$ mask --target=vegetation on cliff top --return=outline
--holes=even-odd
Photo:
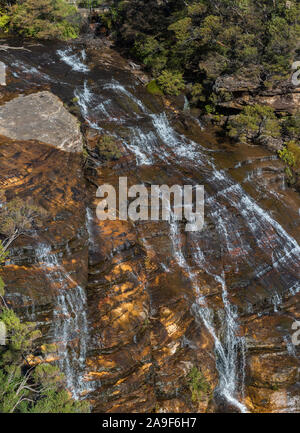
[[[133,57],[143,62],[146,67],[155,77],[159,77],[162,73],[183,74],[186,83],[204,84],[203,92],[199,92],[198,103],[203,95],[209,98],[214,81],[220,75],[237,73],[243,76],[255,76],[267,84],[269,80],[288,75],[300,32],[300,4],[296,1],[279,0],[275,2],[270,0],[197,0],[193,1],[173,0],[162,2],[155,0],[144,1],[142,8],[139,0],[114,1],[111,14],[115,24],[115,38]]]
[[[75,7],[69,4],[64,0],[16,0],[8,2],[0,0],[0,30],[17,34],[26,37],[31,37],[41,39],[57,39],[66,40],[78,37],[80,28],[80,17]]]
[[[277,143],[274,147],[287,146],[280,156],[284,160],[294,161],[299,145],[300,127],[299,114],[278,113],[266,105],[257,104],[246,106],[237,116],[236,110],[232,112],[226,108],[226,103],[234,98],[229,89],[219,88],[217,80],[221,77],[232,77],[232,83],[252,83],[254,88],[267,90],[278,87],[279,83],[290,78],[292,64],[299,50],[300,26],[300,2],[295,0],[204,0],[170,0],[166,2],[155,0],[142,1],[138,0],[124,1],[113,0],[109,2],[111,6],[110,17],[114,31],[113,36],[119,46],[129,55],[143,64],[155,80],[148,85],[148,90],[158,95],[161,91],[169,95],[177,95],[184,90],[192,105],[199,107],[218,123],[221,114],[230,115],[226,130],[229,136],[237,141],[257,143]],[[294,174],[298,171],[296,163],[288,163],[288,172]],[[294,143],[292,152],[291,146],[290,142]]]

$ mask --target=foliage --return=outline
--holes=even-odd
[[[181,73],[185,82],[204,88],[195,87],[197,96],[192,96],[192,103],[202,106],[213,105],[209,100],[217,77],[223,75],[250,76],[255,79],[264,87],[275,81],[287,78],[290,74],[290,66],[294,58],[300,36],[300,2],[295,0],[259,0],[192,0],[188,2],[181,0],[170,0],[166,3],[155,0],[132,0],[127,2],[114,0],[110,2],[113,6],[114,16],[112,21],[115,39],[120,46],[145,65],[155,78],[160,77],[173,79],[171,75],[164,75],[165,70],[168,74]]]
[[[13,5],[6,8],[5,14],[1,16],[0,21],[3,25],[2,27],[8,31],[15,32],[23,36],[41,39],[59,39],[64,40],[78,38],[80,27],[80,18],[75,7],[70,5],[64,0],[25,0],[18,1]]]
[[[300,147],[296,142],[292,141],[291,141],[287,143],[287,145],[283,149],[278,151],[279,156],[287,165],[290,169],[299,170],[300,168]]]
[[[22,322],[11,309],[4,308],[0,315],[0,320],[5,324],[7,333],[7,341],[6,346],[0,348],[0,413],[26,412],[31,413],[76,413],[89,411],[89,406],[87,402],[74,401],[70,396],[68,392],[63,389],[65,385],[64,380],[64,376],[57,367],[49,364],[41,364],[35,367],[28,367],[24,361],[28,356],[34,352],[34,342],[41,337],[40,331],[36,329],[36,324],[29,322]]]
[[[158,95],[159,96],[163,95],[163,93],[159,86],[158,85],[156,80],[151,80],[147,85],[147,90],[150,94],[154,95]]]
[[[19,236],[23,234],[28,234],[41,224],[41,217],[46,214],[45,210],[39,206],[34,204],[31,200],[21,200],[20,198],[16,198],[8,202],[3,203],[0,209],[0,233],[6,236],[4,247],[7,249],[10,244]]]
[[[201,400],[203,396],[208,395],[210,392],[210,386],[208,382],[206,380],[203,374],[200,370],[197,369],[197,367],[193,366],[188,375],[188,381],[190,390],[192,394],[192,402],[196,402]]]
[[[271,137],[275,138],[280,136],[280,126],[273,109],[267,106],[256,104],[252,106],[246,106],[240,114],[236,116],[230,121],[228,126],[229,132],[229,136],[243,142],[251,141],[258,142],[263,137]]]
[[[122,154],[118,146],[117,140],[113,137],[109,135],[106,134],[101,136],[97,143],[97,149],[100,156],[104,159],[108,161],[116,160],[120,158]]]
[[[8,25],[10,21],[10,16],[5,13],[3,13],[0,9],[0,29],[4,29],[2,30],[7,31]]]
[[[2,359],[9,360],[13,360],[20,361],[22,356],[25,356],[31,348],[34,341],[41,336],[41,333],[35,329],[35,324],[30,322],[21,323],[21,321],[11,309],[5,308],[0,315],[0,319],[6,326],[7,332],[9,336],[8,343],[8,351],[3,355]]]
[[[159,42],[154,37],[150,36],[151,37],[142,37],[135,41],[134,46],[132,52],[138,59],[142,61],[148,70],[152,72],[154,76],[158,76],[161,71],[166,67],[167,61],[167,52]]]
[[[157,78],[157,81],[159,85],[167,95],[173,95],[178,96],[185,87],[185,86],[182,74],[178,72],[173,72],[165,70],[164,70],[161,75]]]

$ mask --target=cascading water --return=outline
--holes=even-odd
[[[150,116],[155,133],[151,132],[147,134],[136,128],[129,149],[136,154],[137,165],[150,165],[149,157],[154,154],[166,163],[173,164],[176,157],[180,156],[181,160],[188,159],[200,167],[210,167],[211,173],[207,179],[218,191],[216,195],[211,195],[208,199],[210,203],[210,215],[215,220],[217,215],[217,228],[221,238],[224,238],[226,249],[229,253],[239,250],[245,260],[251,249],[247,242],[240,233],[233,233],[230,224],[232,219],[226,207],[218,205],[217,197],[221,196],[238,209],[255,237],[258,244],[261,248],[265,248],[265,243],[261,241],[262,233],[257,230],[266,230],[266,225],[271,227],[277,240],[275,256],[280,258],[273,261],[273,266],[277,267],[279,262],[288,259],[298,259],[299,246],[296,241],[289,236],[280,225],[275,221],[248,196],[239,185],[234,184],[230,178],[223,172],[217,170],[213,162],[208,160],[201,147],[179,135],[171,128],[165,113]],[[220,377],[217,393],[242,412],[246,412],[247,408],[239,400],[243,395],[246,355],[245,339],[239,335],[239,319],[237,309],[229,301],[224,271],[210,271],[211,265],[209,261],[199,257],[199,248],[193,258],[196,267],[203,269],[213,277],[217,284],[221,285],[224,310],[223,329],[216,329],[212,312],[207,306],[200,287],[195,283],[196,278],[185,258],[179,242],[180,235],[177,222],[171,219],[170,224],[170,231],[174,252],[174,257],[177,263],[189,277],[198,297],[192,309],[195,315],[203,322],[215,341],[216,362]],[[273,294],[269,301],[276,307],[281,300],[278,296]],[[121,88],[115,84],[109,88],[117,91]],[[238,192],[238,198],[232,193]],[[132,98],[128,91],[127,96]],[[148,111],[143,109],[144,114]]]
[[[68,47],[68,48],[61,50],[57,50],[57,53],[61,60],[62,61],[72,68],[73,71],[83,73],[89,72],[89,67],[84,63],[83,63],[86,59],[86,54],[84,50],[82,50],[79,54],[77,53],[73,53],[72,47]]]
[[[245,350],[244,338],[237,336],[238,330],[238,316],[236,311],[230,303],[228,297],[224,274],[221,276],[211,274],[208,270],[209,263],[206,263],[201,250],[197,247],[193,258],[197,267],[203,269],[208,273],[213,276],[217,283],[221,284],[222,290],[222,298],[224,306],[225,319],[223,328],[221,330],[223,337],[222,341],[218,336],[218,332],[215,327],[212,311],[207,307],[205,299],[201,293],[201,289],[196,282],[196,276],[192,271],[185,258],[179,243],[180,235],[178,229],[178,224],[175,219],[169,202],[170,210],[170,233],[174,250],[174,255],[178,264],[188,276],[197,295],[197,299],[193,305],[192,310],[196,318],[202,321],[214,340],[216,357],[216,364],[220,379],[217,392],[222,396],[230,403],[243,413],[247,412],[247,408],[236,398],[237,388],[239,382],[238,361],[238,356],[242,355],[240,372],[242,372],[240,380],[243,389],[244,384]]]
[[[246,412],[248,408],[242,403],[246,364],[246,343],[240,332],[241,315],[231,296],[232,283],[230,273],[239,276],[245,272],[248,278],[247,287],[259,287],[272,312],[280,311],[284,298],[294,295],[300,291],[299,274],[300,246],[297,242],[269,212],[259,205],[256,197],[250,194],[247,189],[261,172],[253,169],[247,177],[237,181],[229,173],[228,166],[222,170],[218,168],[222,162],[215,157],[220,150],[203,147],[175,130],[165,112],[153,113],[146,102],[136,96],[135,84],[126,84],[111,78],[112,74],[101,76],[95,80],[91,69],[85,64],[86,52],[68,48],[57,50],[57,56],[69,67],[69,85],[87,124],[102,134],[112,135],[122,141],[128,153],[134,156],[136,163],[136,171],[148,174],[152,166],[159,166],[160,172],[157,183],[170,175],[180,184],[194,184],[204,183],[206,188],[205,205],[206,218],[213,226],[214,236],[205,238],[206,231],[189,234],[188,243],[183,248],[181,239],[184,235],[172,212],[169,224],[170,241],[173,252],[168,266],[162,259],[161,268],[171,274],[176,266],[188,279],[196,296],[192,311],[196,320],[204,324],[214,342],[216,365],[219,375],[219,382],[216,393],[241,412]],[[84,366],[88,339],[86,311],[86,297],[83,289],[76,284],[60,263],[59,259],[47,245],[41,245],[37,252],[37,261],[44,268],[51,287],[59,289],[54,314],[53,341],[59,342],[60,365],[67,375],[68,386],[77,398],[86,389],[84,385]],[[213,288],[217,287],[221,306],[215,307],[203,293],[203,288],[198,281],[198,271],[206,273]],[[270,155],[261,157],[252,157],[243,162],[234,161],[230,167],[237,170],[258,162],[276,161],[277,156]],[[96,250],[93,239],[93,218],[91,210],[87,208],[87,228],[90,234],[90,251]],[[263,314],[249,296],[246,302],[248,312]],[[290,340],[286,337],[284,341],[289,355],[295,356]],[[36,77],[39,70],[30,66],[31,76]],[[145,246],[149,250],[154,247],[148,237]],[[44,80],[55,81],[48,70]],[[289,405],[297,404],[291,398]]]
[[[59,361],[59,367],[65,373],[67,388],[71,391],[74,398],[78,399],[83,392],[87,390],[86,384],[83,382],[88,340],[87,301],[84,289],[76,283],[60,263],[57,255],[52,252],[50,246],[46,244],[41,244],[36,248],[37,266],[41,266],[45,269],[45,273],[53,291],[58,291],[56,298],[56,302],[53,313],[53,322],[52,337],[53,341],[57,346]]]

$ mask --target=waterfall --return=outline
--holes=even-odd
[[[87,306],[87,301],[85,291],[82,287],[75,282],[70,275],[59,262],[57,254],[53,253],[50,246],[46,244],[39,244],[36,250],[37,266],[41,266],[45,270],[45,274],[52,290],[58,290],[54,307],[53,316],[52,336],[53,342],[57,344],[59,360],[59,367],[64,373],[66,377],[67,388],[71,391],[74,398],[78,399],[83,392],[87,389],[84,383],[84,373],[87,349],[88,337]]]
[[[215,276],[216,282],[221,284],[225,315],[225,325],[222,331],[225,336],[223,343],[218,336],[211,312],[206,305],[205,300],[201,294],[201,290],[195,282],[195,276],[189,267],[179,243],[180,235],[177,222],[171,217],[170,224],[170,233],[176,262],[188,276],[197,294],[197,299],[192,308],[195,317],[201,319],[214,340],[218,371],[220,376],[218,393],[242,412],[247,412],[246,407],[238,401],[236,397],[239,372],[237,370],[238,358],[241,353],[242,365],[245,360],[245,347],[243,339],[237,336],[238,326],[238,318],[236,312],[229,302],[224,277]],[[170,124],[165,113],[155,114],[150,114],[141,101],[135,97],[116,81],[103,86],[104,88],[119,92],[135,102],[144,114],[148,114],[156,134],[151,131],[146,133],[139,128],[131,128],[131,139],[126,145],[136,156],[137,165],[152,165],[154,152],[164,162],[169,155],[168,151],[174,152],[174,158],[182,157],[191,161],[197,161],[198,165],[206,165],[206,156],[196,152],[195,146],[202,148],[195,143],[176,133]],[[80,93],[76,93],[82,113],[86,119],[89,113],[89,104],[93,97],[85,82],[84,90]],[[161,141],[168,148],[164,149],[161,145]],[[242,373],[241,381],[243,381],[244,373]]]
[[[184,97],[184,106],[183,110],[186,112],[188,112],[190,110],[190,106],[188,98],[185,96]]]
[[[170,233],[174,251],[174,256],[177,263],[188,276],[198,297],[192,307],[192,311],[197,319],[201,319],[207,329],[213,338],[215,345],[216,365],[219,375],[219,383],[217,392],[243,413],[247,413],[247,408],[236,398],[237,386],[239,382],[238,361],[239,354],[242,354],[242,361],[240,370],[242,371],[241,380],[243,390],[244,384],[245,344],[243,338],[237,336],[239,328],[237,310],[229,303],[224,273],[221,276],[212,274],[207,270],[208,263],[205,262],[203,255],[198,246],[193,257],[197,265],[208,273],[213,276],[217,283],[220,283],[222,288],[222,297],[225,315],[225,320],[221,331],[224,336],[222,341],[218,336],[215,328],[213,316],[211,310],[207,307],[205,299],[201,293],[201,289],[196,282],[196,276],[192,271],[185,258],[182,250],[179,244],[179,237],[178,224],[175,219],[170,205],[171,216],[170,223]]]
[[[123,86],[118,82],[114,80],[112,82],[104,85],[103,88],[107,90],[110,89],[114,91],[116,91],[124,95],[130,100],[134,102],[140,109],[144,114],[150,114],[150,113],[143,103],[131,93]]]
[[[143,119],[151,129],[146,130],[141,126],[126,126],[130,136],[123,141],[128,150],[135,155],[137,166],[151,166],[157,160],[170,167],[175,167],[179,160],[186,168],[192,166],[198,170],[203,170],[207,184],[214,190],[206,197],[207,213],[214,222],[220,241],[221,254],[233,256],[232,261],[238,271],[238,260],[244,262],[248,260],[252,252],[252,247],[243,234],[243,224],[248,227],[256,244],[264,253],[269,252],[272,257],[272,267],[282,269],[294,266],[293,260],[299,260],[299,244],[265,211],[236,183],[227,175],[225,170],[218,170],[209,154],[215,150],[205,148],[175,131],[164,112],[157,114],[150,113],[143,103],[116,80],[102,86],[103,90],[110,90],[125,97],[136,104],[144,115]],[[197,276],[187,261],[181,246],[179,225],[171,211],[170,228],[170,237],[173,248],[173,256],[177,264],[188,277],[196,294],[196,299],[191,309],[197,321],[203,323],[213,339],[216,359],[216,365],[219,375],[219,384],[215,392],[243,413],[248,411],[240,399],[244,397],[244,386],[246,363],[246,348],[245,339],[239,335],[239,318],[237,308],[229,299],[224,269],[215,269],[209,257],[205,258],[195,234],[190,236],[195,244],[191,258],[195,267],[202,270],[212,277],[216,284],[220,286],[223,308],[219,313],[223,315],[221,320],[216,321],[216,313],[208,305],[197,282]],[[75,93],[83,116],[91,124],[88,118],[93,110],[92,106],[96,99],[99,111],[105,116],[109,115],[105,105],[106,101],[99,102],[99,96],[92,94],[85,82],[82,90]],[[270,297],[270,303],[277,312],[283,300],[280,293],[274,289]],[[264,277],[270,268],[264,263],[255,263],[257,272],[255,277],[264,282]],[[300,287],[290,276],[289,293],[296,293]],[[235,216],[228,209],[229,205],[235,208],[242,217],[241,221],[234,220]],[[274,156],[267,156],[264,160],[278,159]],[[237,224],[240,230],[232,230]],[[184,179],[189,181],[193,183],[193,179]],[[117,120],[111,117],[106,120]],[[240,162],[235,168],[241,167]],[[217,321],[222,324],[217,326]]]
[[[73,53],[72,47],[68,47],[68,48],[61,50],[57,50],[57,54],[61,60],[69,66],[70,66],[73,71],[77,72],[86,73],[90,71],[90,69],[83,63],[86,59],[86,55],[85,50],[81,50],[80,54],[76,53]]]
[[[101,131],[102,131],[102,129],[96,122],[92,121],[89,119],[89,115],[91,110],[91,106],[95,97],[89,88],[86,80],[85,79],[84,84],[82,89],[77,88],[74,92],[74,97],[77,98],[77,104],[79,105],[82,117],[87,121],[91,128]]]

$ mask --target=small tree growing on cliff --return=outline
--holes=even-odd
[[[6,345],[0,348],[0,413],[18,413],[22,412],[33,413],[78,413],[89,412],[89,402],[75,401],[65,389],[65,376],[59,371],[58,367],[48,364],[42,364],[35,366],[30,366],[26,360],[35,351],[34,343],[36,339],[41,337],[41,333],[36,328],[36,324],[31,322],[23,323],[11,309],[5,308],[0,315],[0,320],[5,324],[7,332]]]
[[[31,200],[21,200],[19,197],[6,203],[3,203],[0,209],[0,233],[6,236],[6,238],[3,243],[3,248],[6,252],[8,248],[19,236],[28,234],[36,228],[40,226],[42,216],[46,214],[45,210],[31,202]]]
[[[230,121],[228,126],[229,132],[229,136],[242,142],[252,141],[253,142],[257,142],[264,137],[271,137],[276,138],[280,136],[280,125],[278,120],[275,115],[274,110],[270,107],[258,104],[251,106],[246,106],[240,114]]]

